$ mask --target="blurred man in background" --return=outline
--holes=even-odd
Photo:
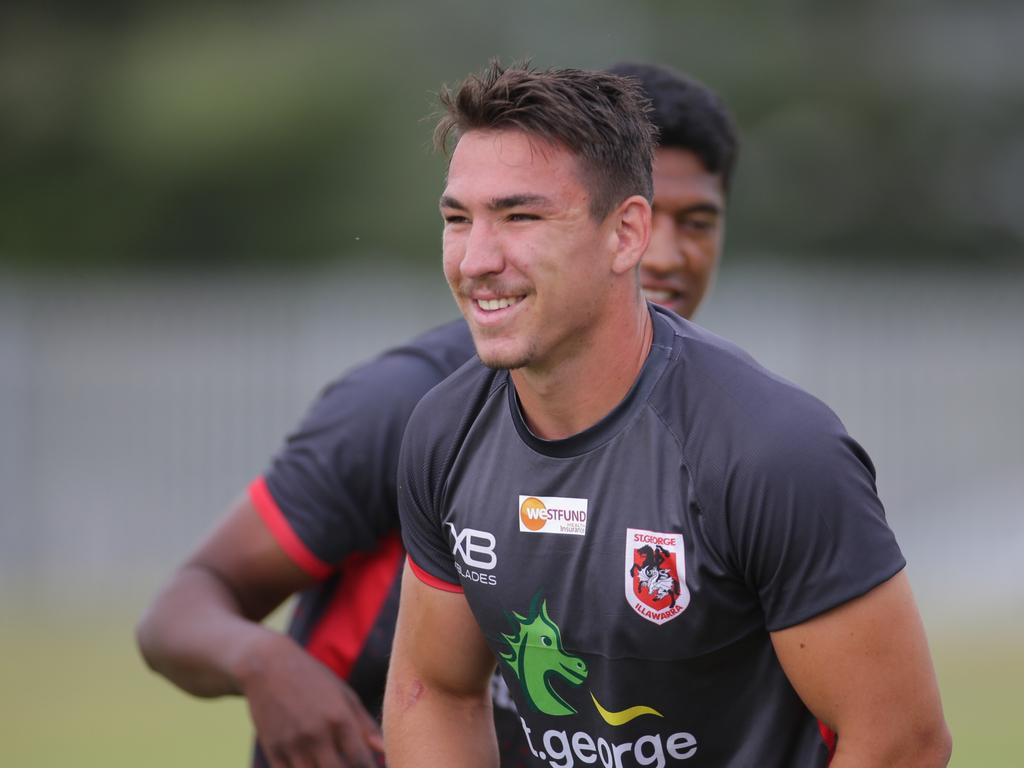
[[[138,627],[139,647],[150,666],[184,690],[200,696],[246,695],[257,736],[255,766],[369,766],[377,764],[381,744],[378,723],[397,607],[403,552],[398,531],[396,483],[398,451],[406,422],[420,397],[474,354],[473,343],[462,319],[434,330],[346,374],[327,387],[261,477],[257,478],[164,586]],[[652,101],[652,119],[662,135],[654,161],[653,236],[641,266],[641,283],[648,298],[688,318],[696,311],[712,281],[724,239],[725,201],[736,159],[737,140],[732,118],[719,98],[704,86],[664,67],[619,63],[610,72],[638,79]],[[517,717],[498,677],[494,713],[503,767],[527,765],[531,758]],[[301,593],[285,636],[259,623],[294,593]]]

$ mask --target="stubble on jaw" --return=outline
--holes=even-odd
[[[536,342],[531,342],[527,349],[516,357],[504,358],[499,355],[493,355],[485,356],[480,353],[480,346],[475,343],[477,354],[483,365],[493,370],[514,370],[526,367],[531,364],[536,355]]]

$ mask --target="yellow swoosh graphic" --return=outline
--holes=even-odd
[[[661,713],[650,707],[642,705],[634,706],[618,712],[612,712],[605,709],[598,701],[591,691],[591,697],[597,710],[603,719],[609,724],[613,726],[619,726],[629,722],[634,719],[643,715],[654,715],[660,717],[664,717]]]

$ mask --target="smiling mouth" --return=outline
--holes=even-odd
[[[479,308],[487,312],[499,310],[513,306],[522,300],[522,296],[508,297],[490,299],[476,299],[475,302]]]
[[[676,291],[661,289],[647,288],[643,288],[643,292],[646,298],[658,304],[666,304],[678,301],[683,298],[683,294]]]

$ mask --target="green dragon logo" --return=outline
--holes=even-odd
[[[501,634],[510,649],[499,654],[518,679],[526,697],[533,708],[544,714],[556,716],[577,714],[577,710],[568,704],[553,688],[552,678],[559,678],[574,686],[582,684],[588,675],[587,664],[581,659],[566,653],[562,645],[561,631],[548,614],[546,602],[538,591],[531,602],[528,617],[515,612],[505,614],[516,628],[512,634]],[[663,717],[661,713],[649,706],[639,705],[616,711],[606,710],[591,691],[591,699],[602,720],[613,726],[620,726],[644,715]]]
[[[585,662],[581,659],[566,653],[563,647],[559,628],[548,615],[546,601],[540,599],[540,593],[532,599],[528,617],[515,612],[509,614],[509,620],[517,626],[513,634],[502,634],[510,649],[500,654],[518,679],[527,698],[533,707],[541,713],[555,716],[576,714],[576,710],[563,700],[553,687],[551,678],[561,678],[571,685],[578,686],[586,679],[588,672]]]

